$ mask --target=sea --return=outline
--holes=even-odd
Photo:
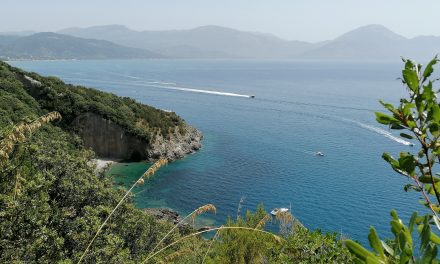
[[[163,110],[175,112],[190,124],[203,132],[203,149],[196,153],[166,166],[142,186],[134,189],[134,202],[139,207],[168,207],[184,215],[209,202],[217,207],[217,214],[205,214],[197,224],[206,226],[221,225],[229,217],[234,219],[262,203],[268,212],[277,207],[290,208],[294,216],[309,229],[336,233],[366,244],[369,227],[374,226],[382,238],[390,237],[390,211],[394,208],[405,222],[414,211],[427,212],[418,202],[420,194],[402,190],[410,181],[402,176],[397,175],[381,157],[384,151],[396,156],[402,151],[416,153],[417,145],[412,147],[407,139],[401,139],[396,132],[376,122],[374,111],[385,111],[379,103],[379,99],[396,104],[400,98],[406,96],[406,90],[399,78],[403,64],[398,60],[394,63],[317,62],[253,60],[86,60],[82,61],[12,61],[12,65],[47,76],[56,76],[68,83],[86,86],[128,97]],[[118,186],[129,186],[151,165],[146,163],[122,164],[114,165],[109,174]],[[319,151],[325,156],[316,156]]]

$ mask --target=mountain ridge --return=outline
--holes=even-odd
[[[68,35],[49,32],[41,32],[27,36],[0,36],[0,58],[13,59],[120,59],[143,58],[162,58],[163,56],[147,50],[143,50],[129,47],[125,47],[105,40],[88,39],[80,38]]]
[[[412,38],[407,38],[396,33],[382,25],[376,24],[371,24],[354,29],[339,36],[334,39],[315,43],[295,40],[286,40],[270,34],[237,30],[231,28],[213,25],[202,26],[191,29],[179,30],[137,31],[120,25],[97,26],[86,28],[74,28],[62,30],[60,32],[81,37],[95,37],[99,39],[105,39],[123,45],[148,49],[172,58],[241,58],[264,59],[284,59],[353,61],[357,60],[378,61],[395,61],[401,56],[410,56],[416,59],[426,60],[440,51],[440,37],[434,36],[420,36]]]
[[[141,31],[133,30],[123,25],[111,25],[95,26],[84,28],[76,27],[68,28],[58,31],[56,37],[63,36],[65,42],[56,46],[51,46],[54,35],[46,35],[46,42],[41,43],[35,40],[39,35],[51,33],[37,33],[29,36],[11,35],[0,35],[0,58],[19,59],[106,59],[161,58],[186,59],[271,59],[337,61],[397,61],[401,57],[411,57],[417,60],[428,60],[440,51],[440,36],[420,36],[409,38],[402,36],[379,24],[366,25],[347,32],[331,40],[314,43],[296,40],[286,40],[272,34],[257,32],[249,32],[221,26],[213,25],[200,26],[192,29],[176,30],[145,30]],[[76,49],[72,42],[78,45]],[[67,39],[72,36],[76,39]],[[24,44],[20,43],[29,40]]]

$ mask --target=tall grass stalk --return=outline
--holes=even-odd
[[[157,170],[168,163],[168,159],[160,159],[151,166],[131,187],[120,200],[116,206],[115,206],[111,212],[98,229],[90,242],[80,258],[77,263],[80,264],[86,255],[90,247],[93,243],[99,234],[110,218],[123,202],[125,199],[136,185],[144,184],[143,183],[145,178],[147,179],[154,175]]]
[[[147,262],[150,259],[163,251],[168,248],[184,240],[194,236],[213,231],[232,229],[233,230],[246,230],[258,232],[270,235],[278,242],[281,243],[284,239],[274,234],[267,231],[262,230],[248,227],[228,227],[220,226],[222,227],[213,228],[193,233],[183,237],[171,243],[150,255],[145,259],[141,262],[142,264]]]
[[[198,208],[186,216],[180,221],[163,237],[156,245],[152,250],[150,254],[146,257],[148,257],[155,252],[155,251],[168,236],[179,226],[187,219],[191,217],[192,221],[198,216],[203,213],[209,211],[216,213],[216,208],[214,205],[210,204],[206,204]]]
[[[30,122],[23,122],[15,125],[4,135],[0,142],[0,161],[7,161],[11,152],[15,147],[23,142],[29,138],[32,134],[35,131],[45,124],[56,120],[60,120],[61,116],[58,112],[54,111],[42,116],[41,116]]]
[[[238,202],[237,213],[236,219],[238,220],[240,216],[242,205],[243,204],[245,199],[246,199],[246,196],[242,196],[240,199],[239,204]]]
[[[207,256],[213,244],[217,238],[219,234],[219,230],[217,230],[216,233],[210,242],[209,246],[206,252],[202,261],[202,264],[204,263]],[[222,225],[221,227],[223,227]]]

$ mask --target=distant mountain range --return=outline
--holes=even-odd
[[[432,58],[435,54],[440,53],[440,37],[432,36],[422,36],[414,38],[407,38],[397,34],[380,25],[370,25],[358,28],[342,35],[336,39],[317,43],[284,40],[273,35],[243,31],[217,26],[205,26],[187,30],[147,31],[136,31],[120,25],[109,25],[84,28],[68,28],[55,33],[40,33],[28,36],[0,36],[0,56],[18,54],[35,54],[51,56],[55,58],[60,55],[72,58],[85,59],[126,58],[231,58],[254,59],[283,59],[345,61],[397,61],[400,56],[412,58],[423,61]],[[52,41],[55,37],[60,40],[56,42]],[[68,34],[76,38],[68,38]]]
[[[304,52],[321,45],[320,43],[315,44],[299,41],[287,41],[272,35],[240,31],[228,28],[216,26],[204,26],[189,30],[149,31],[135,31],[123,26],[115,25],[84,28],[73,28],[61,30],[60,33],[71,35],[79,37],[102,39],[123,45],[151,50],[162,54],[168,57],[181,58],[256,58],[260,59],[281,58],[292,58]]]
[[[49,33],[38,33],[27,36],[15,35],[0,35],[0,58],[11,59],[121,59],[144,58],[160,58],[164,56],[145,50],[121,46],[105,40],[87,39],[60,34],[47,32]]]

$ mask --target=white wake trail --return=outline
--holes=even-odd
[[[402,139],[393,135],[388,131],[384,130],[380,128],[368,125],[358,122],[357,123],[362,127],[368,129],[368,130],[373,131],[399,143],[405,145],[410,146],[414,144],[410,142]]]
[[[381,128],[366,124],[355,120],[344,118],[339,118],[342,120],[347,122],[354,123],[361,127],[366,129],[384,136],[398,143],[408,146],[413,146],[414,144],[401,138],[394,136],[392,133]]]
[[[197,89],[185,87],[173,86],[169,86],[177,83],[169,82],[150,81],[146,82],[145,81],[141,82],[127,82],[109,81],[97,80],[93,79],[75,78],[65,78],[71,80],[79,80],[96,82],[101,83],[116,84],[133,86],[144,87],[150,87],[169,90],[175,90],[189,92],[208,94],[225,96],[240,97],[249,98],[253,98],[254,96],[249,95],[217,91],[211,90]],[[169,85],[163,85],[167,83]],[[133,77],[136,78],[138,77]]]
[[[226,92],[217,91],[209,90],[196,89],[192,88],[173,86],[159,85],[151,84],[151,82],[142,85],[144,86],[153,87],[162,89],[175,90],[182,91],[199,93],[217,95],[226,96],[239,97],[250,98],[253,96],[249,95],[241,94]]]

